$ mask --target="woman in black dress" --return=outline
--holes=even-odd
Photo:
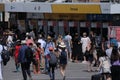
[[[78,37],[78,33],[75,33],[75,37],[73,39],[73,50],[72,54],[73,62],[78,62],[78,60],[82,61],[82,52],[80,51],[82,51],[79,35]]]

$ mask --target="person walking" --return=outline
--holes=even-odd
[[[0,80],[3,80],[2,71],[2,59],[1,55],[2,53],[3,47],[0,43]]]
[[[66,55],[68,55],[67,58],[68,56],[69,61],[72,61],[72,37],[69,32],[67,32],[64,38],[64,42],[66,46],[66,48],[68,52],[68,54]]]
[[[55,55],[54,48],[52,47],[49,48],[50,53],[48,55],[49,57],[48,58],[49,66],[48,73],[50,77],[50,80],[55,80],[55,68],[57,64],[57,56]]]
[[[44,72],[47,73],[48,73],[49,64],[48,61],[48,54],[50,53],[49,48],[49,47],[53,47],[55,50],[55,43],[53,42],[51,37],[49,35],[47,38],[47,42],[46,42],[44,54],[45,58],[45,65]]]
[[[27,80],[27,73],[29,77],[30,79],[31,80],[32,80],[31,72],[30,71],[30,67],[31,61],[27,59],[27,54],[31,54],[32,54],[32,49],[28,47],[26,44],[26,41],[24,40],[21,41],[21,46],[18,57],[18,61],[21,65],[22,72],[23,78],[23,80]],[[27,48],[31,49],[29,52],[29,53],[27,53],[26,49],[27,50],[29,49]],[[31,51],[31,52],[30,52],[30,51]]]
[[[84,59],[82,63],[86,63],[86,59],[85,54],[87,47],[89,47],[91,42],[89,37],[87,37],[87,33],[85,32],[84,31],[83,36],[81,39],[82,47],[83,59]]]
[[[17,40],[15,47],[14,56],[15,63],[16,71],[18,72],[20,67],[20,63],[19,65],[18,60],[19,51],[21,47],[20,40]]]
[[[120,54],[118,49],[117,48],[113,48],[112,53],[110,58],[112,66],[111,67],[111,76],[112,80],[120,80]]]
[[[33,70],[34,74],[40,74],[40,63],[41,61],[40,60],[42,51],[41,46],[41,44],[40,43],[36,43],[37,48],[36,46],[34,54],[34,60],[35,62],[33,64]]]
[[[59,62],[60,66],[60,71],[63,77],[63,80],[65,80],[66,76],[65,77],[65,72],[67,65],[67,51],[66,46],[63,41],[59,46],[61,48],[59,49],[60,55],[60,64]]]
[[[78,33],[75,33],[75,37],[74,37],[72,42],[73,46],[73,49],[72,52],[73,50],[72,55],[73,62],[80,62],[78,60],[82,61],[82,49],[79,36],[78,37]]]

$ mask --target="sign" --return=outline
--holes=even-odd
[[[5,11],[8,12],[25,12],[25,10],[24,3],[5,3]]]
[[[1,4],[0,2],[0,11],[4,11],[4,4]]]
[[[59,20],[57,19],[64,20],[86,20],[86,15],[84,14],[63,14],[51,13],[53,14],[49,13],[45,13],[45,15],[44,13],[45,19],[52,19]]]
[[[85,4],[81,3],[83,4],[52,4],[52,12],[55,13],[96,13],[100,14],[101,13],[101,9],[100,4],[87,4],[89,3]]]
[[[52,13],[51,4],[46,3],[32,2],[30,3],[25,3],[24,7],[26,12],[34,12],[47,13]]]
[[[104,3],[100,4],[101,12],[102,13],[106,14],[110,14],[110,9],[111,3],[109,1],[108,3]]]
[[[120,7],[119,9],[120,5],[120,4],[112,4],[110,9],[110,13],[113,14],[119,14],[120,12]]]
[[[31,12],[35,13],[33,12],[39,13],[37,12],[42,13],[51,13],[52,12],[51,8],[51,4],[49,4],[41,3],[33,2],[29,3],[31,2],[27,3],[28,2],[24,3],[19,3],[15,2],[17,3],[5,3],[5,11],[10,12]]]
[[[41,13],[27,13],[27,18],[36,19],[44,19],[44,15]]]

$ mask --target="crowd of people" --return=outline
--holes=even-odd
[[[22,72],[23,78],[25,80],[27,80],[27,75],[30,77],[28,78],[32,80],[32,76],[30,70],[30,66],[32,63],[32,69],[34,74],[38,74],[45,73],[49,75],[51,80],[55,80],[55,75],[54,70],[57,68],[59,68],[62,76],[63,76],[63,80],[65,80],[66,77],[65,72],[68,62],[80,63],[87,64],[87,72],[90,72],[97,71],[101,74],[105,75],[106,80],[111,80],[109,79],[115,80],[119,80],[120,78],[120,69],[119,71],[120,63],[120,49],[118,46],[117,42],[112,37],[111,39],[106,41],[104,38],[102,40],[99,45],[99,48],[98,48],[95,34],[91,31],[89,35],[85,32],[83,34],[80,38],[78,33],[77,33],[73,36],[72,37],[68,31],[64,36],[62,35],[60,35],[56,38],[55,39],[53,35],[51,36],[48,34],[46,38],[43,36],[46,34],[38,34],[38,36],[36,36],[34,31],[32,29],[31,32],[26,32],[26,34],[25,35],[21,35],[22,37],[23,38],[19,39],[16,34],[8,30],[7,32],[4,32],[2,38],[1,37],[0,54],[2,51],[2,46],[5,46],[10,53],[11,57],[13,57],[15,61],[15,63],[16,71],[20,71],[20,67]],[[109,67],[107,64],[107,72],[103,72],[102,68],[103,62],[106,60],[108,60],[110,64]],[[54,65],[50,63],[52,56],[54,59],[54,62],[57,58],[57,61]],[[0,79],[2,80],[2,74],[0,70]],[[94,66],[98,68],[95,71],[93,68]],[[55,54],[56,58],[55,59],[53,56],[50,55]],[[0,56],[0,63],[2,60]],[[1,67],[1,65],[2,63],[1,62],[0,67]],[[43,68],[43,70],[40,69]]]

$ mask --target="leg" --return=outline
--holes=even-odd
[[[48,71],[48,75],[49,73],[50,80],[52,80],[52,75],[51,68],[53,67],[49,66]]]
[[[26,66],[25,67],[28,75],[31,80],[32,80],[32,78],[30,70],[30,63],[26,63]]]
[[[25,69],[25,63],[21,63],[22,74],[24,79],[25,80],[27,80],[27,75]]]
[[[55,80],[55,73],[54,70],[55,72],[55,67],[53,65],[52,67],[52,79]]]
[[[1,65],[1,61],[0,63],[0,80],[4,79],[3,78],[2,75],[2,71],[1,68],[2,70]]]

